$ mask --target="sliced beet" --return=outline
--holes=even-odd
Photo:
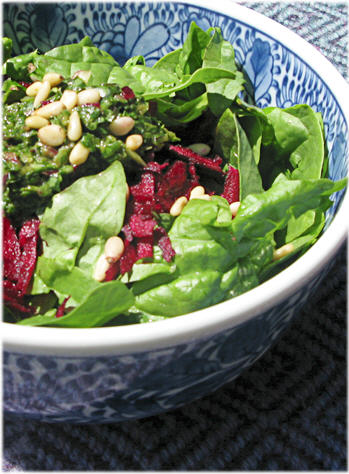
[[[126,246],[125,245],[125,250],[123,255],[122,256],[119,261],[120,263],[120,273],[123,274],[127,273],[127,272],[131,271],[133,264],[138,260],[136,248],[131,244],[130,244]]]
[[[148,216],[138,215],[132,215],[129,224],[131,228],[133,236],[139,238],[148,237],[152,237],[154,229],[157,223],[154,218],[149,218]]]
[[[19,240],[21,251],[21,256],[19,266],[19,272],[18,276],[17,287],[19,294],[24,295],[26,292],[31,280],[36,264],[37,258],[38,236],[38,231],[40,223],[39,219],[31,219],[24,223],[19,233]]]
[[[223,192],[222,195],[230,204],[233,202],[239,201],[239,190],[240,186],[239,181],[239,170],[230,165],[225,179]]]
[[[184,147],[180,145],[170,145],[169,150],[174,153],[178,156],[184,158],[190,162],[216,172],[223,174],[221,166],[223,161],[222,158],[218,157],[212,158],[204,157],[196,153],[192,150],[190,148]]]
[[[35,310],[35,308],[26,306],[20,298],[15,298],[7,293],[8,292],[4,291],[3,297],[6,304],[11,307],[15,310],[22,312],[20,313],[32,314]]]
[[[155,194],[155,178],[152,172],[147,172],[142,174],[141,181],[135,185],[130,188],[130,192],[134,198],[137,202],[141,202],[149,200],[154,198]]]
[[[10,221],[7,217],[3,217],[3,267],[4,277],[14,282],[18,280],[19,265],[21,253],[20,244],[15,231]]]
[[[112,264],[111,264],[106,273],[106,275],[104,281],[109,281],[114,280],[116,276],[120,273],[120,265],[119,261]]]
[[[121,94],[123,98],[127,100],[131,100],[131,99],[135,98],[135,95],[133,91],[130,87],[126,86],[122,88]]]
[[[67,296],[59,306],[57,309],[55,316],[57,318],[61,317],[65,315],[65,312],[66,304],[70,298],[70,296]]]
[[[151,258],[153,257],[153,235],[152,235],[148,237],[143,237],[137,240],[137,257],[138,259]]]
[[[173,259],[176,254],[174,249],[173,249],[171,241],[168,235],[164,235],[159,239],[158,244],[158,245],[162,251],[163,258],[168,262],[169,262]]]

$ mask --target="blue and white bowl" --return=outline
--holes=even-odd
[[[2,323],[3,345],[3,406],[8,413],[48,421],[86,423],[112,422],[147,416],[171,409],[203,396],[235,378],[258,359],[275,341],[323,278],[337,250],[346,237],[349,211],[349,198],[343,191],[334,195],[334,207],[328,212],[325,232],[308,252],[280,274],[245,294],[203,310],[163,321],[140,325],[89,329],[75,329],[27,327]],[[254,11],[225,0],[217,0],[213,3],[209,0],[192,0],[191,3],[31,3],[8,3],[3,8],[3,34],[13,38],[15,54],[38,48],[42,52],[59,45],[78,41],[86,35],[91,37],[95,45],[108,51],[122,64],[129,56],[143,54],[150,65],[165,54],[181,45],[193,20],[204,29],[219,25],[224,36],[235,47],[237,60],[249,76],[257,105],[286,107],[299,103],[307,103],[323,114],[330,160],[329,173],[332,179],[337,180],[347,175],[348,161],[349,86],[337,71],[318,51],[292,32]]]

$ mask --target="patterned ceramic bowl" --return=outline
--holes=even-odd
[[[349,211],[348,197],[342,191],[334,197],[334,206],[328,214],[325,233],[308,252],[280,274],[256,288],[234,299],[197,312],[163,321],[141,325],[90,329],[66,329],[16,326],[4,323],[2,328],[4,351],[3,361],[4,407],[7,412],[48,421],[59,421],[84,423],[109,422],[147,416],[174,408],[207,394],[235,378],[267,350],[324,277],[336,251],[346,236]],[[190,3],[46,3],[30,2],[5,4],[3,18],[4,34],[13,38],[15,53],[26,52],[35,48],[44,51],[61,44],[79,41],[85,34],[91,37],[95,45],[110,52],[121,64],[132,55],[144,55],[149,65],[182,43],[192,20],[204,29],[219,25],[225,38],[235,46],[237,59],[248,75],[254,88],[255,100],[258,106],[276,105],[282,107],[305,102],[323,114],[330,158],[329,176],[336,180],[347,175],[348,156],[349,88],[345,81],[320,53],[292,32],[259,14],[226,0],[217,0],[213,3],[209,0],[194,0]]]

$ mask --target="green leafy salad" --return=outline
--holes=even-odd
[[[275,107],[259,108],[252,103],[246,88],[248,81],[235,61],[234,50],[216,27],[204,32],[194,22],[182,47],[166,55],[149,68],[142,56],[132,57],[121,67],[111,55],[94,46],[87,36],[79,43],[61,46],[42,54],[36,51],[11,58],[11,39],[3,38],[3,273],[4,321],[30,326],[89,327],[151,322],[195,311],[235,297],[255,287],[279,272],[301,255],[317,240],[324,226],[326,210],[332,205],[331,194],[345,187],[346,180],[334,182],[327,178],[328,161],[322,116],[304,103],[283,109]]]

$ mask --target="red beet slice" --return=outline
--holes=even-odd
[[[153,234],[153,230],[157,223],[154,218],[148,218],[147,216],[139,215],[132,215],[129,224],[131,228],[133,236],[141,238],[144,237],[151,237]]]
[[[58,318],[64,316],[65,314],[65,310],[66,304],[70,297],[71,296],[69,296],[65,298],[61,304],[57,309],[55,316],[56,317]]]
[[[120,273],[123,274],[128,272],[131,271],[133,264],[138,260],[137,253],[135,248],[132,244],[128,244],[130,245],[125,246],[125,250],[124,253],[119,261],[120,263]]]
[[[136,201],[141,202],[149,200],[154,198],[155,192],[155,178],[153,174],[149,172],[143,174],[139,183],[131,187],[130,191],[132,195]]]
[[[20,244],[15,231],[10,221],[7,217],[3,217],[3,253],[4,265],[3,269],[4,273],[4,277],[14,282],[16,282],[18,278],[18,274],[20,258],[21,254]]]
[[[151,258],[153,257],[153,237],[152,235],[148,237],[143,237],[138,240],[137,245],[137,257],[138,259]]]
[[[122,88],[122,90],[121,94],[123,98],[127,100],[131,100],[131,99],[135,98],[135,95],[133,91],[130,87],[126,86]]]
[[[234,168],[233,166],[229,166],[229,168],[225,179],[223,192],[222,195],[230,204],[233,202],[239,201],[239,173],[238,169]]]
[[[109,281],[114,280],[116,276],[120,273],[120,266],[119,261],[112,264],[111,264],[106,273],[105,279],[104,280],[105,282]]]
[[[15,298],[10,295],[5,291],[3,297],[6,304],[14,309],[27,314],[32,314],[35,310],[34,306],[33,308],[32,308],[25,306],[21,299],[17,297],[18,298]]]
[[[194,152],[189,148],[184,147],[180,145],[170,145],[169,150],[173,152],[178,156],[185,158],[191,162],[213,171],[223,174],[221,167],[223,159],[219,157],[211,158],[204,157]]]
[[[19,241],[21,249],[21,257],[19,267],[19,271],[17,284],[17,288],[20,295],[24,295],[26,292],[29,285],[36,265],[37,257],[38,231],[40,223],[39,219],[32,219],[25,222],[22,227],[19,234]]]
[[[162,251],[163,258],[168,262],[169,262],[173,259],[176,254],[175,251],[172,246],[171,241],[168,235],[164,235],[159,239],[158,244],[158,245]]]

